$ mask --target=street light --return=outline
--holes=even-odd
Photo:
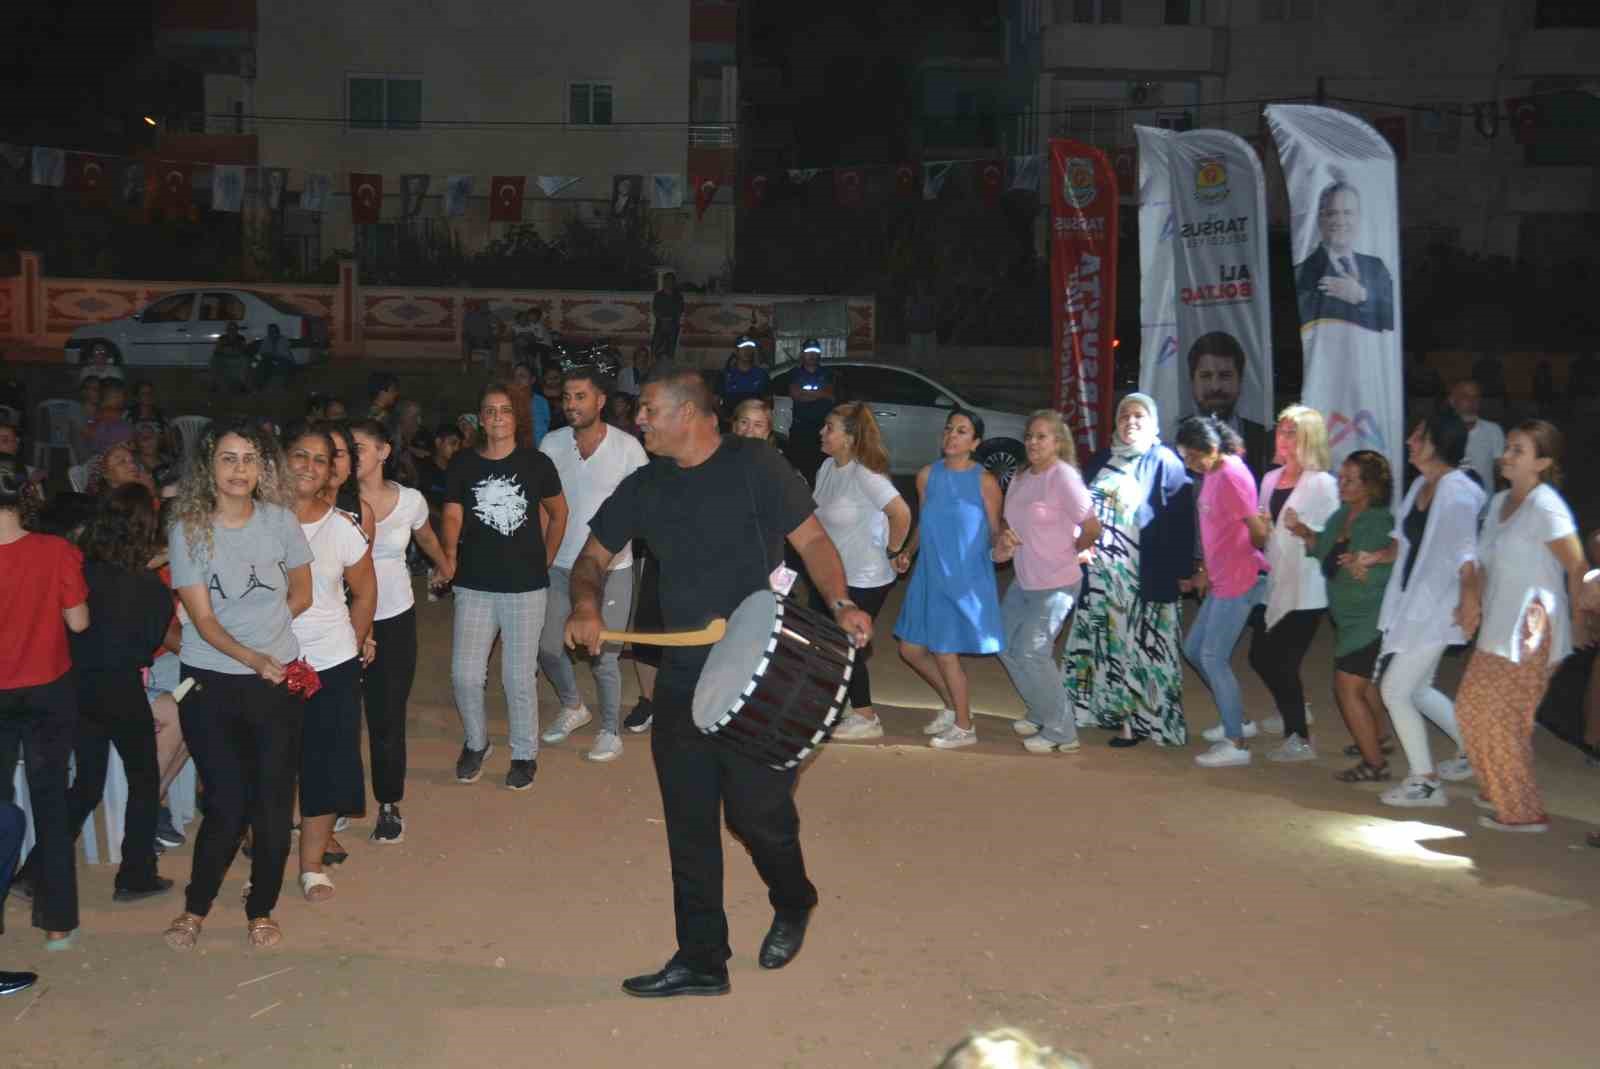
[[[156,119],[148,115],[143,116],[143,121],[147,126],[156,127],[159,125]]]

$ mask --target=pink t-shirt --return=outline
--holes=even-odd
[[[1267,569],[1265,557],[1252,543],[1245,520],[1256,513],[1258,500],[1256,485],[1246,464],[1236,456],[1225,455],[1221,466],[1205,475],[1198,501],[1198,514],[1205,562],[1214,593],[1220,597],[1230,598],[1243,596],[1253,587],[1260,573]]]
[[[1092,512],[1092,500],[1079,472],[1067,463],[1059,461],[1042,475],[1025,468],[1014,477],[1005,498],[1004,519],[1021,540],[1014,559],[1017,580],[1025,590],[1043,590],[1074,586],[1082,576],[1074,543],[1082,525]]]

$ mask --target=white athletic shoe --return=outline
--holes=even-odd
[[[1403,782],[1382,792],[1379,800],[1384,804],[1396,807],[1444,807],[1448,805],[1448,799],[1442,785],[1418,776],[1409,776]]]
[[[935,748],[942,749],[953,749],[973,745],[977,742],[976,727],[963,729],[952,723],[949,728],[930,739],[930,745]]]
[[[1281,763],[1316,761],[1318,755],[1313,746],[1306,740],[1295,735],[1287,737],[1279,746],[1268,752],[1266,756],[1269,761]]]
[[[1475,774],[1467,754],[1463,753],[1453,758],[1439,762],[1436,770],[1441,779],[1456,782],[1472,779]]]
[[[1224,726],[1220,723],[1203,731],[1202,736],[1205,741],[1215,743],[1225,741],[1227,737]],[[1242,725],[1242,736],[1246,739],[1254,738],[1260,733],[1255,721],[1245,720]]]
[[[623,751],[623,744],[616,732],[602,731],[597,734],[595,744],[585,755],[586,759],[597,762],[606,762],[616,759]]]
[[[1251,752],[1225,740],[1214,744],[1210,749],[1194,758],[1195,763],[1203,767],[1212,768],[1228,767],[1250,765],[1252,758]]]
[[[563,709],[549,729],[542,733],[541,740],[548,744],[557,744],[563,742],[578,728],[591,722],[592,715],[585,705],[580,703],[576,709]]]
[[[1275,714],[1264,719],[1261,725],[1262,729],[1271,733],[1281,735],[1285,734],[1285,727],[1282,717]],[[1308,726],[1314,722],[1310,703],[1306,702],[1305,707],[1306,722]]]
[[[1011,728],[1016,735],[1025,738],[1036,736],[1041,730],[1040,726],[1025,718],[1011,721]]]
[[[1064,743],[1054,742],[1039,734],[1029,736],[1023,740],[1022,745],[1029,753],[1040,754],[1060,753],[1065,754],[1078,753],[1081,749],[1081,744],[1077,739]]]
[[[956,724],[956,715],[953,709],[944,708],[923,728],[923,733],[927,735],[940,735]]]
[[[883,726],[877,717],[867,718],[852,711],[844,716],[838,723],[833,732],[832,738],[839,741],[863,741],[882,738],[884,734]]]

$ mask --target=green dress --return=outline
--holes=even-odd
[[[1136,515],[1146,496],[1132,463],[1112,456],[1088,487],[1102,530],[1092,563],[1085,569],[1084,585],[1065,648],[1065,685],[1077,725],[1119,730],[1128,722],[1135,737],[1151,738],[1161,745],[1184,745],[1188,738],[1182,703],[1182,671],[1178,604],[1146,602],[1140,595],[1140,531]]]
[[[1386,587],[1394,564],[1384,564],[1370,567],[1365,581],[1357,580],[1346,568],[1340,568],[1327,583],[1330,615],[1336,628],[1335,657],[1342,657],[1362,649],[1379,639],[1378,621]],[[1387,507],[1367,507],[1354,521],[1348,536],[1347,552],[1373,552],[1385,549],[1393,538],[1394,522],[1392,512]],[[1323,561],[1338,548],[1349,512],[1349,505],[1341,505],[1329,519],[1309,553],[1319,561]]]

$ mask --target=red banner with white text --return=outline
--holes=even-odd
[[[1049,141],[1051,222],[1050,252],[1054,371],[1053,406],[1060,411],[1075,437],[1080,457],[1087,457],[1110,443],[1114,382],[1115,299],[1117,270],[1118,189],[1114,169],[1102,150],[1074,140],[1053,139]]]

